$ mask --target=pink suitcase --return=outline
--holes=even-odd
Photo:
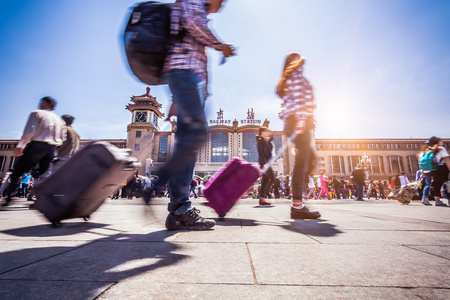
[[[205,184],[204,195],[209,202],[210,206],[216,211],[220,218],[223,218],[226,214],[249,189],[254,184],[261,174],[265,173],[276,160],[281,157],[283,152],[297,135],[297,133],[293,133],[278,151],[276,155],[272,157],[266,165],[261,169],[257,166],[248,162],[241,158],[233,158]]]
[[[249,189],[256,181],[260,175],[260,168],[254,165],[241,158],[233,158],[205,184],[204,195],[209,202],[210,207],[212,207],[222,219],[226,214],[235,204]]]

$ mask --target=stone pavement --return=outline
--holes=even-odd
[[[320,220],[289,220],[289,200],[274,200],[274,206],[258,207],[254,199],[243,199],[213,230],[204,232],[167,232],[164,227],[167,199],[155,199],[148,207],[139,200],[109,200],[86,222],[80,219],[65,220],[59,228],[54,228],[36,211],[27,209],[29,204],[23,199],[17,201],[10,207],[0,210],[0,299],[255,299],[450,299],[450,208],[424,206],[417,202],[405,206],[391,200],[375,200],[360,202],[349,200],[310,200],[308,205],[322,213]],[[206,217],[217,217],[201,198],[194,203]]]

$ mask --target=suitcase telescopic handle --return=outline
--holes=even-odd
[[[266,173],[268,169],[272,166],[273,163],[280,158],[285,150],[293,140],[297,137],[298,133],[296,132],[294,132],[282,146],[278,151],[275,156],[272,157],[260,170],[260,171],[262,174]]]

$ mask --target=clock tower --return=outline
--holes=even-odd
[[[163,106],[155,99],[157,98],[150,95],[150,88],[147,86],[146,94],[138,96],[131,96],[131,103],[126,105],[126,109],[130,111],[132,115],[131,123],[127,127],[127,147],[136,151],[140,151],[140,138],[144,136],[151,131],[156,132],[160,130],[158,124],[160,119],[164,117],[164,114],[160,110]],[[150,156],[151,153],[147,154]]]

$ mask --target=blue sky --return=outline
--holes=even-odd
[[[285,56],[292,52],[298,52],[306,57],[305,74],[314,87],[316,102],[317,138],[424,138],[433,135],[449,137],[450,120],[448,113],[450,104],[450,1],[434,0],[228,0],[220,13],[211,16],[210,26],[222,41],[234,44],[238,49],[238,56],[229,59],[225,65],[219,66],[220,56],[212,50],[209,55],[210,93],[206,110],[209,119],[215,119],[218,109],[224,110],[224,119],[245,119],[248,108],[253,108],[257,119],[269,119],[272,130],[282,130],[282,122],[277,118],[281,102],[274,93]],[[39,98],[50,94],[58,101],[57,114],[69,113],[76,117],[74,127],[82,138],[126,138],[126,127],[132,116],[125,108],[131,96],[143,94],[146,86],[135,79],[128,71],[121,42],[121,36],[129,10],[135,1],[117,0],[1,0],[0,5],[0,75],[0,139],[19,139],[30,112],[37,108]],[[163,106],[166,113],[171,99],[167,86],[152,87],[151,92]],[[170,125],[162,123],[161,130],[167,130]]]

